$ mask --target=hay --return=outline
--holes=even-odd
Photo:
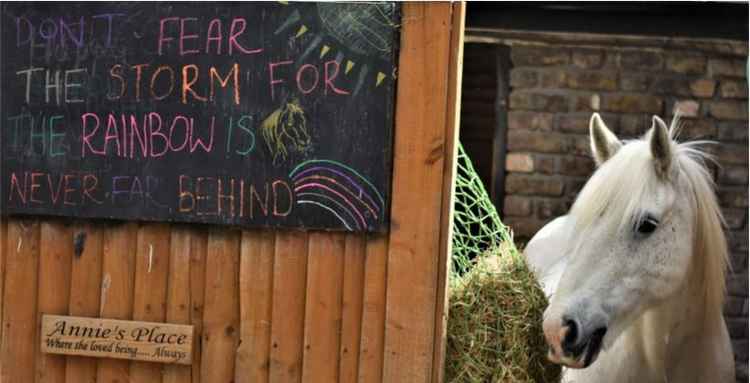
[[[547,350],[542,331],[542,314],[547,303],[543,292],[512,242],[507,241],[497,250],[485,253],[475,265],[464,275],[452,275],[449,304],[448,337],[446,360],[446,381],[451,383],[540,382],[559,382],[560,367],[546,361]]]

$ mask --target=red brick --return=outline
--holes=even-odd
[[[580,68],[587,69],[593,69],[601,67],[604,62],[604,51],[596,49],[581,49],[573,51],[572,56],[572,61],[574,65]]]
[[[682,96],[690,96],[692,93],[689,82],[683,78],[667,77],[662,77],[655,79],[655,80],[651,88],[652,93],[659,94]]]
[[[720,94],[722,98],[727,98],[748,99],[748,85],[747,81],[741,80],[722,80],[720,87]]]
[[[724,185],[748,185],[748,166],[724,166],[719,169],[719,173],[718,182]]]
[[[740,230],[738,231],[732,231],[728,232],[728,238],[729,248],[734,251],[748,253],[748,230]]]
[[[686,141],[702,139],[715,139],[717,134],[716,124],[712,120],[704,119],[685,118],[681,120],[681,126],[678,139],[682,142]]]
[[[545,47],[529,47],[519,46],[511,48],[511,60],[516,67],[523,66],[538,66],[561,65],[567,64],[569,62],[570,54],[568,51],[560,49]]]
[[[510,86],[516,88],[529,88],[536,87],[539,81],[539,75],[538,71],[534,69],[521,67],[512,69],[510,75]]]
[[[568,74],[566,71],[559,69],[550,69],[540,73],[540,86],[544,88],[550,88],[554,89],[565,88],[567,84],[567,78]]]
[[[546,153],[564,153],[568,147],[566,135],[551,133],[521,130],[510,130],[508,133],[508,140],[507,145],[509,151],[526,151]]]
[[[748,207],[748,199],[747,188],[733,188],[723,187],[717,192],[717,196],[721,205],[731,207],[744,208]]]
[[[706,57],[694,54],[672,53],[667,55],[666,60],[666,70],[684,74],[700,74],[705,72],[706,68]]]
[[[740,271],[747,270],[747,266],[748,256],[747,251],[743,252],[735,252],[730,254],[729,259],[729,263],[731,270],[736,271]],[[743,310],[748,307],[746,305]]]
[[[561,159],[561,165],[560,170],[561,174],[565,175],[578,176],[587,176],[591,175],[595,167],[594,163],[590,157],[578,156],[566,156]]]
[[[726,318],[727,329],[728,329],[731,338],[738,339],[748,339],[748,326],[749,320],[745,317],[741,318]]]
[[[653,81],[653,76],[646,74],[620,74],[620,86],[622,90],[633,92],[641,92],[645,91],[649,88]]]
[[[572,142],[571,146],[573,146],[569,152],[572,154],[582,156],[590,155],[590,140],[588,135],[569,135]]]
[[[711,116],[721,119],[738,120],[747,120],[748,116],[748,105],[746,102],[730,101],[713,101],[708,104],[708,111]]]
[[[639,114],[637,115],[624,115],[620,117],[619,124],[619,133],[623,136],[619,138],[633,138],[642,136],[650,127],[651,121],[651,116],[644,114]]]
[[[557,217],[566,214],[569,208],[565,202],[559,199],[537,199],[535,205],[537,212],[537,217],[544,220]]]
[[[663,61],[661,53],[651,52],[636,50],[624,50],[619,53],[619,66],[624,69],[631,70],[660,70],[663,66]]]
[[[523,217],[531,215],[532,208],[531,207],[531,199],[527,197],[515,196],[506,196],[504,200],[503,207],[503,211],[504,215],[509,216],[518,216]]]
[[[572,115],[566,114],[558,116],[557,127],[561,132],[570,133],[579,133],[583,134],[588,133],[589,127],[590,114],[582,115]]]
[[[599,90],[613,90],[617,89],[617,78],[616,73],[607,72],[581,71],[579,72],[570,72],[567,77],[567,87],[574,89]]]
[[[723,144],[717,152],[717,158],[722,165],[731,164],[736,164],[743,165],[748,163],[748,146],[737,145]]]
[[[557,130],[566,133],[588,134],[589,130],[589,122],[591,117],[591,113],[579,113],[575,114],[559,114],[557,117]],[[615,132],[619,131],[618,115],[614,114],[600,113],[601,116],[611,131]]]
[[[628,113],[645,113],[660,114],[663,108],[663,102],[660,98],[645,94],[604,94],[602,102],[602,110],[606,111]]]
[[[534,159],[532,155],[528,153],[509,153],[506,157],[505,169],[510,172],[518,172],[529,173],[534,171]]]
[[[562,112],[568,110],[568,100],[564,95],[558,94],[553,94],[541,92],[525,91],[512,91],[510,98],[510,109],[531,110],[535,110],[549,112]]]
[[[617,78],[616,73],[611,72],[593,71],[575,71],[556,69],[553,69],[542,72],[540,83],[542,87],[555,89],[564,88],[586,90],[615,90],[617,87]]]
[[[571,111],[578,112],[592,112],[599,111],[601,107],[601,98],[599,94],[595,93],[575,93],[570,95],[572,106]]]
[[[723,215],[728,229],[733,230],[740,229],[744,226],[746,218],[747,210],[745,209],[733,209],[723,208]]]
[[[744,306],[745,300],[744,298],[734,297],[728,297],[725,302],[724,307],[724,315],[738,316],[742,314]]]
[[[736,122],[723,122],[719,123],[718,132],[718,138],[723,141],[734,141],[743,143],[747,144],[748,138],[748,121],[738,121]]]
[[[710,74],[715,77],[720,76],[746,77],[746,73],[747,69],[745,60],[739,59],[709,59],[708,65]]]
[[[556,174],[558,170],[558,160],[556,156],[542,155],[535,155],[534,170],[542,174]]]
[[[564,153],[568,149],[567,144],[567,139],[564,135],[551,133],[529,131],[525,130],[512,130],[508,132],[508,150],[513,151],[527,151],[541,153]]]
[[[729,295],[734,296],[742,296],[747,297],[748,293],[748,274],[746,271],[745,273],[729,274],[727,277],[727,291]]]
[[[549,131],[553,130],[554,114],[550,113],[519,111],[508,111],[508,126],[509,130],[530,130]]]
[[[708,79],[697,79],[690,82],[690,90],[692,95],[696,97],[704,98],[708,98],[712,97],[715,91],[716,85],[716,81]]]
[[[672,110],[672,114],[680,113],[684,117],[699,117],[700,104],[696,101],[692,100],[679,100],[674,103]]]
[[[561,196],[565,185],[562,180],[554,178],[529,175],[513,174],[509,174],[506,179],[505,191],[509,194],[534,195],[545,196]]]

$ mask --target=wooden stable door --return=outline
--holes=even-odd
[[[446,265],[449,246],[464,10],[464,4],[438,3],[404,3],[398,77],[390,231],[384,234],[281,230],[239,230],[216,226],[4,217],[1,227],[0,265],[2,325],[0,353],[0,374],[3,383],[64,382],[422,382],[442,380],[445,333]],[[56,314],[195,325],[196,342],[192,366],[48,354],[39,352],[41,314]]]

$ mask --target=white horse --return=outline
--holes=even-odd
[[[677,117],[669,128],[658,116],[653,116],[653,125],[642,139],[622,142],[607,128],[597,113],[590,120],[590,141],[597,169],[580,193],[569,213],[547,225],[530,241],[525,252],[527,260],[551,298],[544,315],[544,333],[550,347],[549,360],[567,366],[562,381],[580,383],[624,382],[719,383],[735,381],[733,357],[727,329],[722,315],[727,257],[727,246],[722,227],[723,220],[713,189],[711,177],[705,166],[706,155],[696,148],[696,143],[676,143]]]

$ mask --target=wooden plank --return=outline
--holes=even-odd
[[[438,260],[437,303],[435,314],[435,344],[433,354],[432,383],[440,383],[444,381],[447,321],[448,317],[448,288],[452,249],[453,213],[455,198],[455,179],[457,164],[457,154],[460,119],[461,103],[463,53],[464,41],[463,43],[466,6],[465,2],[453,3],[451,38],[448,79],[448,107],[446,113],[446,131],[445,158],[442,191],[442,214],[440,222],[440,238]]]
[[[75,227],[73,231],[74,250],[71,271],[71,276],[68,311],[70,315],[92,317],[97,316],[100,312],[101,283],[103,252],[103,235],[101,226],[94,224],[86,224]],[[97,373],[97,360],[90,358],[74,356],[67,358],[66,373],[66,382],[74,383],[81,382],[95,382]]]
[[[39,256],[40,225],[38,221],[14,219],[8,222],[6,249],[7,253],[5,282],[3,320],[2,319],[3,334],[2,345],[0,345],[0,364],[4,366],[0,380],[4,382],[33,382],[35,373],[35,350],[37,346],[36,318],[37,310],[37,284]]]
[[[235,352],[238,344],[239,304],[238,282],[240,243],[240,232],[216,228],[209,232],[206,260],[205,309],[203,316],[203,335],[201,369],[201,380],[205,382],[228,383],[234,380],[234,370]]]
[[[366,244],[365,273],[364,277],[361,340],[358,373],[358,382],[363,383],[379,383],[383,381],[384,338],[385,325],[386,291],[388,244],[388,236],[384,234],[368,237]]]
[[[69,307],[69,297],[71,273],[71,266],[73,254],[73,238],[71,229],[67,224],[59,221],[42,222],[40,236],[39,285],[37,316],[40,320],[43,313],[64,315],[68,313]],[[37,357],[35,382],[65,382],[66,360],[65,356],[42,353],[40,348]]]
[[[447,89],[451,20],[451,3],[403,3],[403,20],[416,20],[402,24],[401,49],[397,97],[395,142],[390,242],[388,265],[385,352],[383,381],[425,382],[431,379],[434,343],[439,243],[446,133],[446,114],[434,111],[445,111],[447,107]]]
[[[170,246],[170,255],[167,296],[167,308],[166,319],[168,323],[177,323],[188,324],[192,322],[191,315],[190,264],[191,266],[192,235],[187,226],[176,225],[172,227]],[[170,365],[164,367],[163,383],[184,383],[192,380],[192,366]]]
[[[309,236],[306,290],[304,345],[302,381],[307,382],[339,382],[339,358],[342,309],[342,293],[345,246],[345,235],[341,233],[313,232]]]
[[[190,364],[192,358],[193,326],[139,321],[128,321],[74,316],[44,315],[42,319],[40,344],[43,352],[77,356],[139,360],[152,362]],[[83,360],[95,360],[90,357]]]
[[[203,324],[204,301],[206,274],[205,276],[208,232],[203,226],[202,228],[193,228],[192,232],[191,249],[190,283],[191,299],[191,319],[196,335],[196,345],[194,349],[194,362],[192,366],[192,383],[199,383],[201,378],[200,372],[202,359],[201,354],[202,348],[201,337]]]
[[[277,233],[275,247],[273,287],[273,299],[271,338],[271,353],[269,377],[269,381],[274,383],[297,382],[301,381],[303,348],[305,304],[306,275],[308,255],[308,240],[306,232],[287,231]]]
[[[274,251],[275,239],[273,231],[244,231],[242,238],[239,282],[240,286],[240,347],[238,347],[235,371],[235,382],[240,383],[267,383],[269,377],[273,283]]]
[[[358,234],[347,234],[345,244],[343,285],[342,290],[342,319],[341,342],[339,357],[339,382],[356,382],[357,379],[362,321],[364,279],[366,254],[365,236]]]
[[[136,254],[136,247],[138,226],[135,222],[105,228],[104,237],[102,272],[102,287],[100,303],[100,316],[104,318],[122,319],[127,320],[132,318]],[[97,374],[97,381],[101,383],[123,382],[129,382],[129,368],[130,364],[127,360],[99,360]]]
[[[467,43],[498,44],[510,46],[527,45],[532,44],[536,46],[574,46],[578,48],[624,47],[635,48],[653,48],[660,51],[667,50],[687,50],[709,54],[717,54],[739,56],[748,56],[748,46],[743,41],[723,39],[667,36],[651,36],[644,38],[640,35],[588,33],[576,32],[536,31],[494,28],[468,27],[465,40]]]
[[[143,224],[138,231],[136,250],[136,259],[133,316],[133,320],[153,322],[164,322],[166,318],[166,294],[170,252],[170,227],[166,224]],[[162,365],[148,362],[131,362],[130,371],[130,382],[139,382],[157,383],[162,381]]]
[[[4,296],[5,274],[7,247],[6,243],[7,237],[7,219],[0,214],[0,345],[2,345],[3,333],[4,326],[2,326]],[[2,363],[0,363],[0,380],[2,376]]]

